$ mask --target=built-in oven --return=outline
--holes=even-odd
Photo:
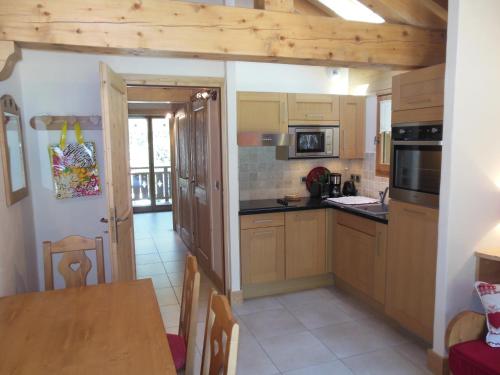
[[[422,122],[418,123],[392,124],[392,141],[390,187],[390,198],[435,208],[439,206],[440,181],[441,177],[442,141],[442,122]]]
[[[286,154],[281,157],[291,159],[316,158],[335,158],[339,157],[339,149],[340,145],[339,138],[340,131],[338,125],[333,125],[329,126],[289,126],[289,145],[286,149],[282,149]]]

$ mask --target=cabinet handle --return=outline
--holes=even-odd
[[[424,216],[426,215],[425,212],[422,212],[415,210],[407,208],[404,208],[404,211],[411,214],[415,215]]]
[[[263,220],[256,220],[252,221],[255,223],[253,224],[259,224],[270,223],[274,221],[271,219],[265,219]]]
[[[275,234],[273,230],[264,230],[266,231],[262,231],[254,232],[254,236],[261,235]]]
[[[324,117],[324,115],[320,114],[306,114],[305,116],[306,118],[323,119]]]

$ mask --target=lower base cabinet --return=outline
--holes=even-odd
[[[388,315],[399,322],[403,326],[428,342],[432,342],[433,335],[435,289],[436,262],[437,252],[438,213],[436,209],[391,200],[390,208],[389,241],[387,264],[387,289],[385,310]]]
[[[385,300],[385,278],[386,272],[385,265],[387,241],[387,225],[346,213],[338,212],[334,224],[332,267],[335,276],[367,296],[382,304]]]

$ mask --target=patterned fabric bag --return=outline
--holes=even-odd
[[[49,145],[49,154],[56,198],[60,199],[89,196],[100,195],[101,193],[100,181],[96,158],[96,148],[94,142],[85,142],[81,130],[80,125],[77,121],[74,126],[77,140],[77,143],[66,144],[67,128],[67,122],[64,122],[61,132],[60,143],[56,145]]]

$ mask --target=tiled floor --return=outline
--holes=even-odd
[[[356,375],[423,375],[431,373],[425,368],[426,358],[425,348],[407,336],[388,325],[353,298],[332,287],[250,300],[232,308],[240,325],[240,337],[238,357],[238,375],[292,374],[297,375],[313,374]],[[172,229],[170,213],[134,215],[138,277],[152,277],[167,332],[176,332],[179,318],[179,306],[182,281],[183,261],[187,249]],[[197,354],[196,361],[199,367],[208,292],[213,286],[203,273],[201,279],[200,308],[198,316]]]

